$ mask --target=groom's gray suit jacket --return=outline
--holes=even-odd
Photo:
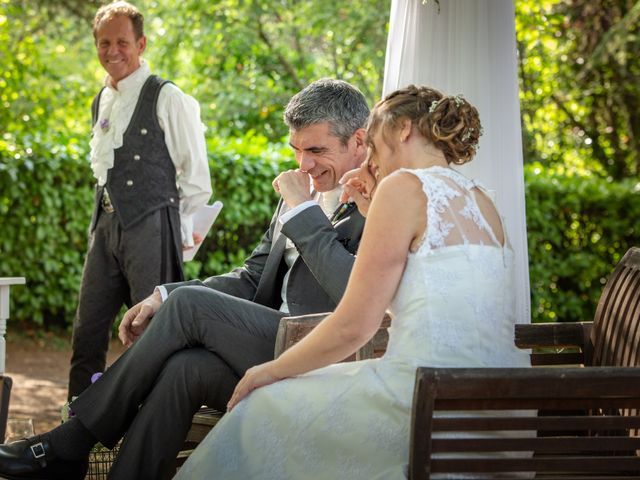
[[[286,238],[291,239],[300,254],[292,266],[287,286],[287,301],[291,315],[325,312],[333,310],[343,295],[353,264],[364,226],[364,219],[354,205],[332,224],[319,206],[312,206],[299,213],[282,225],[278,219],[287,207],[281,200],[272,219],[270,227],[243,266],[225,274],[211,277],[203,281],[195,280],[164,285],[169,293],[177,287],[189,285],[203,285],[225,293],[261,304],[276,310],[280,308],[282,282],[287,269],[284,259]]]

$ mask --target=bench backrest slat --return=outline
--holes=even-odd
[[[640,248],[632,247],[624,256],[618,264],[606,284],[597,307],[590,338],[593,349],[592,356],[586,364],[598,366],[640,366]]]
[[[640,450],[640,438],[628,433],[640,425],[640,418],[637,414],[621,416],[619,406],[640,408],[640,368],[600,367],[582,368],[546,368],[542,369],[514,368],[422,368],[417,373],[411,438],[410,479],[427,479],[436,472],[457,475],[467,473],[530,473],[558,477],[569,474],[573,478],[591,478],[603,475],[640,475],[640,458],[635,453]],[[546,416],[538,416],[538,410],[544,410]],[[576,412],[576,406],[589,410]]]

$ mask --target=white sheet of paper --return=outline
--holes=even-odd
[[[202,236],[203,240],[206,236],[223,206],[222,202],[217,201],[210,205],[205,205],[196,211],[193,216],[194,228],[194,232]],[[201,242],[183,251],[183,261],[189,261],[193,259],[202,242]]]

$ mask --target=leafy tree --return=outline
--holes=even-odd
[[[640,172],[640,66],[638,57],[640,0],[516,0],[516,29],[519,57],[523,135],[527,165],[527,206],[534,315],[536,319],[587,318],[602,280],[620,254],[637,238],[638,182],[633,177]],[[219,227],[186,269],[190,277],[219,273],[240,262],[258,239],[276,198],[265,180],[291,163],[291,153],[281,143],[287,132],[282,120],[282,108],[292,94],[311,81],[322,76],[342,77],[358,86],[373,104],[381,90],[390,0],[369,0],[306,2],[299,0],[183,0],[133,0],[145,15],[148,46],[145,56],[156,73],[175,82],[200,102],[207,133],[215,196],[227,201]],[[90,23],[101,0],[0,0],[0,188],[0,275],[28,274],[31,285],[15,294],[16,312],[27,318],[64,325],[70,321],[75,304],[91,206],[92,176],[88,165],[89,105],[105,74],[96,59]],[[621,209],[632,217],[616,215]]]
[[[282,121],[282,108],[293,94],[315,79],[324,76],[341,78],[356,84],[373,104],[381,92],[390,0],[358,0],[350,1],[328,0],[320,3],[291,0],[270,1],[260,0],[224,0],[210,3],[190,0],[177,5],[168,1],[149,6],[150,40],[149,54],[157,68],[172,78],[188,78],[189,84],[184,86],[200,100],[209,125],[220,135],[242,135],[252,128],[274,140],[279,140],[287,133]]]
[[[297,0],[223,0],[214,2],[159,0],[134,2],[145,15],[148,46],[145,56],[156,73],[171,79],[200,102],[204,121],[219,136],[241,136],[253,129],[279,142],[287,132],[282,121],[282,107],[293,94],[311,81],[323,76],[342,78],[357,85],[372,104],[381,93],[390,0],[356,0],[349,2],[328,0],[321,5]],[[92,17],[99,2],[79,0],[0,0],[0,53],[7,59],[5,84],[0,85],[11,96],[20,98],[5,106],[4,114],[10,119],[35,116],[52,124],[56,129],[86,136],[88,114],[86,109],[104,74],[95,58],[91,28]],[[32,122],[28,129],[44,131],[45,127]],[[22,130],[17,125],[6,123],[8,131]]]
[[[330,75],[353,81],[373,101],[381,89],[389,0],[359,0],[343,5],[330,0],[320,8],[294,1],[251,2],[235,1],[208,2],[159,0],[155,2],[135,2],[144,13],[149,44],[145,56],[156,73],[172,80],[200,101],[206,126],[215,197],[226,202],[218,227],[200,251],[197,259],[187,265],[187,276],[202,276],[220,273],[238,265],[264,232],[276,198],[269,181],[281,168],[291,168],[292,154],[281,142],[286,132],[282,120],[282,108],[293,93],[313,79]],[[89,104],[105,75],[96,58],[90,24],[98,2],[79,0],[0,0],[0,59],[4,67],[0,75],[0,187],[0,276],[26,275],[30,286],[14,292],[14,317],[32,320],[47,325],[69,325],[75,309],[92,201],[91,187],[94,182],[87,159],[90,129]]]
[[[593,141],[593,154],[613,178],[617,179],[640,174],[640,62],[637,53],[640,48],[640,2],[625,0],[575,0],[561,9],[567,17],[568,28],[580,33],[575,38],[575,55],[569,61],[573,66],[577,86],[582,89],[584,95],[589,101],[590,111],[584,123]]]
[[[3,127],[4,140],[14,141],[21,136],[51,135],[57,133],[63,135],[83,130],[86,134],[87,121],[86,108],[95,85],[87,74],[86,65],[92,57],[86,38],[87,23],[72,15],[61,15],[58,10],[24,1],[0,0],[0,55],[4,70],[0,78],[0,98],[4,107],[0,110],[0,123]]]
[[[559,0],[549,1],[517,0],[516,25],[520,65],[522,117],[525,133],[525,158],[529,161],[541,160],[542,164],[585,173],[591,172],[618,180],[640,174],[640,59],[636,54],[640,46],[640,2],[628,0]]]

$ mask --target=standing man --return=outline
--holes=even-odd
[[[104,371],[111,327],[116,316],[123,304],[133,305],[149,295],[157,284],[182,280],[182,248],[194,245],[192,213],[207,202],[211,194],[211,184],[199,104],[173,84],[153,75],[141,56],[146,46],[142,14],[132,5],[122,0],[100,7],[94,19],[93,32],[98,57],[107,74],[104,86],[92,103],[93,133],[91,141],[91,164],[97,182],[88,253],[85,262],[73,334],[73,346],[68,395],[69,399],[78,395],[89,385],[92,374]]]
[[[282,198],[267,232],[243,266],[229,273],[205,279],[164,285],[127,312],[120,327],[120,337],[130,348],[70,406],[76,415],[52,431],[23,441],[0,446],[0,474],[12,479],[41,477],[62,472],[67,479],[83,478],[89,451],[96,440],[111,448],[126,434],[110,473],[109,479],[158,480],[172,478],[175,458],[185,440],[194,413],[204,404],[223,411],[239,379],[250,366],[272,359],[279,320],[287,314],[295,315],[332,311],[344,293],[365,222],[353,204],[339,205],[340,177],[361,164],[366,156],[365,130],[368,109],[364,95],[344,81],[324,79],[312,83],[292,98],[285,109],[285,120],[290,130],[290,142],[300,169],[281,173],[272,183]]]

